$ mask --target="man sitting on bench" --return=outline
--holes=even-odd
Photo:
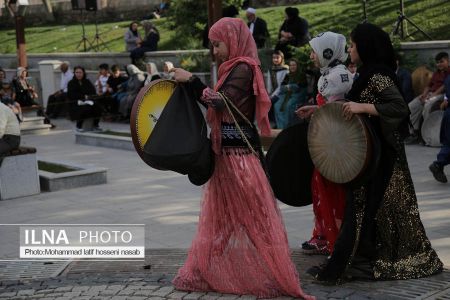
[[[0,102],[0,165],[3,156],[10,151],[18,148],[20,144],[20,130],[19,123],[13,111],[7,106]]]

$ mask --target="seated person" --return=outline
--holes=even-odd
[[[431,112],[432,107],[438,102],[442,101],[444,97],[444,79],[450,74],[449,59],[448,53],[444,52],[439,52],[435,58],[437,69],[433,74],[429,84],[420,95],[412,100],[408,105],[411,113],[410,120],[413,126],[413,130],[412,135],[404,142],[408,143],[417,142],[420,128],[421,116],[425,121]]]
[[[117,114],[117,107],[116,103],[112,97],[111,93],[109,92],[107,83],[110,76],[109,65],[105,63],[99,64],[99,72],[97,76],[97,80],[95,82],[96,92],[98,97],[96,99],[98,104],[101,105],[103,111],[107,113],[113,114]]]
[[[276,124],[278,129],[285,129],[299,122],[295,112],[298,108],[306,104],[307,100],[307,88],[306,73],[301,69],[297,60],[291,59],[289,62],[289,72],[285,77],[281,85],[277,101],[273,105]]]
[[[304,45],[309,41],[308,22],[303,18],[299,17],[299,10],[294,7],[287,7],[285,10],[285,20],[280,28],[279,33],[279,39],[276,45],[275,50],[281,50],[284,54],[286,59],[292,58],[292,54],[289,48],[289,46],[299,47]]]
[[[132,22],[129,26],[129,28],[126,32],[124,36],[125,44],[126,51],[129,52],[137,48],[142,41],[141,37],[138,31],[138,26],[139,26],[137,22]]]
[[[29,83],[27,77],[29,72],[23,67],[18,67],[17,70],[17,77],[13,81],[13,87],[15,96],[14,100],[18,102],[22,107],[37,107],[41,106],[37,103],[38,96],[34,89]]]
[[[169,61],[165,61],[163,67],[163,71],[164,72],[160,73],[162,79],[166,79],[173,80],[173,73],[171,71],[174,67],[173,63]]]
[[[0,164],[3,156],[10,151],[18,148],[20,144],[20,128],[19,123],[15,115],[11,109],[7,106],[0,102]]]
[[[156,51],[157,51],[157,46],[160,39],[159,31],[157,29],[152,23],[148,22],[147,22],[143,25],[145,32],[145,39],[139,45],[139,46],[130,52],[130,56],[132,60],[132,64],[135,64],[141,59],[145,56],[145,52]]]
[[[105,63],[103,63],[99,65],[99,72],[97,76],[97,81],[96,79],[95,84],[97,95],[103,95],[107,93],[108,91],[107,86],[107,82],[110,75],[109,70],[109,65]]]
[[[137,96],[139,92],[144,85],[145,79],[146,81],[145,73],[135,66],[136,65],[131,64],[127,66],[128,80],[126,84],[127,85],[126,90],[126,96],[120,99],[119,111],[125,121],[129,119],[132,107]]]
[[[405,101],[408,103],[412,101],[414,97],[413,98],[412,80],[411,73],[406,69],[401,66],[402,64],[402,57],[398,54],[396,54],[396,59],[397,67],[396,74],[400,85],[401,91]]]
[[[146,65],[147,74],[146,75],[146,79],[144,83],[144,85],[148,85],[151,82],[158,79],[162,79],[160,78],[162,77],[157,68],[155,63],[151,62],[147,62]]]
[[[78,66],[74,68],[74,77],[68,84],[68,96],[70,103],[70,115],[72,120],[76,121],[76,131],[81,132],[85,131],[83,128],[84,119],[94,118],[93,131],[102,131],[99,127],[99,123],[102,112],[102,109],[95,99],[96,89],[90,80],[86,78],[86,73],[83,67]]]
[[[10,83],[5,80],[1,82],[0,91],[0,101],[7,106],[13,111],[17,118],[19,122],[22,122],[23,120],[22,112],[20,104],[18,102],[14,101],[14,93]]]
[[[108,77],[108,81],[106,83],[108,90],[108,94],[111,95],[112,99],[114,99],[114,108],[112,108],[112,109],[116,114],[118,109],[120,101],[120,98],[125,94],[125,90],[126,84],[123,84],[129,79],[120,73],[120,69],[118,65],[112,65],[111,68],[111,76]]]
[[[69,62],[63,62],[60,66],[61,76],[60,83],[60,87],[58,91],[49,96],[47,104],[46,114],[51,118],[56,118],[61,114],[65,115],[67,112],[67,87],[68,83],[73,77],[73,72],[69,68]]]

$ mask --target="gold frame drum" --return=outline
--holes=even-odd
[[[354,115],[350,120],[346,120],[343,116],[343,101],[338,101],[330,103],[318,108],[314,113],[311,119],[308,131],[308,146],[313,163],[323,177],[331,181],[337,183],[348,183],[353,181],[362,176],[368,165],[371,155],[371,138],[364,122],[359,115]]]
[[[132,108],[130,120],[130,125],[133,143],[137,152],[141,158],[145,161],[143,149],[149,138],[159,117],[172,94],[176,86],[176,82],[172,80],[156,80],[141,89],[136,98]]]

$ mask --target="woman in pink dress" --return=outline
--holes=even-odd
[[[200,96],[200,102],[208,107],[207,120],[211,128],[211,137],[215,158],[215,171],[206,186],[201,206],[198,228],[185,264],[179,271],[173,283],[177,289],[187,291],[211,291],[236,294],[251,294],[263,299],[284,295],[309,299],[315,298],[304,293],[300,286],[298,273],[291,259],[286,233],[280,212],[260,160],[259,136],[253,124],[245,121],[255,119],[262,134],[269,134],[270,128],[267,116],[271,103],[265,88],[255,43],[248,28],[242,20],[231,18],[222,18],[210,29],[209,38],[214,48],[214,54],[221,62],[218,72],[219,79],[214,89],[207,88],[199,79],[183,69],[173,68],[175,81],[188,82]],[[240,129],[238,129],[219,92],[227,98],[236,108],[233,113]],[[241,132],[245,135],[246,139],[242,139]]]

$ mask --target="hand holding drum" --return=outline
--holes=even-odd
[[[360,177],[366,169],[370,160],[371,148],[371,137],[362,119],[358,114],[365,108],[364,104],[353,102],[349,102],[343,103],[339,101],[326,104],[318,108],[312,116],[308,131],[308,146],[312,160],[315,166],[324,177],[333,182],[338,183],[348,183]]]

